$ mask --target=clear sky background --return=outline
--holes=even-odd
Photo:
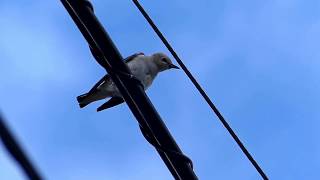
[[[320,53],[319,49],[320,37],[320,0],[280,0],[276,1],[232,0],[217,1],[207,0],[190,1],[180,0],[169,0],[153,1],[141,0],[141,2],[203,87],[271,179],[284,180],[319,179],[320,159],[320,119]],[[172,179],[171,175],[154,149],[142,136],[135,119],[125,104],[99,113],[94,110],[103,102],[97,102],[83,109],[78,108],[76,96],[86,92],[105,74],[104,70],[94,61],[82,36],[62,5],[60,1],[26,0],[0,0],[0,108],[12,130],[45,178],[51,180],[127,180],[139,180],[144,179],[159,180]],[[181,70],[173,70],[159,75],[147,93],[185,154],[193,160],[195,171],[200,179],[252,180],[261,179],[255,170],[217,119]],[[168,52],[130,0],[121,1],[93,0],[95,12],[125,57],[140,51],[150,54],[157,51]],[[25,176],[8,155],[0,143],[0,180],[24,180]]]

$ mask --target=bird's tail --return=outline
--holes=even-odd
[[[77,97],[77,101],[78,101],[80,108],[82,108],[88,105],[90,102],[87,102],[86,99],[88,97],[89,93],[84,93],[86,94],[83,94]]]

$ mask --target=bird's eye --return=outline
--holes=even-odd
[[[166,63],[167,63],[167,59],[166,58],[162,58],[162,61]]]

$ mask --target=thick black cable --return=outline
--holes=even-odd
[[[157,27],[149,16],[144,9],[137,0],[133,0],[134,3],[145,18],[156,33],[170,52],[173,56],[186,74],[195,86],[196,88],[203,97],[207,103],[217,116],[221,122],[236,142],[240,148],[264,180],[268,180],[268,178],[266,175],[252,156],[246,148],[238,137],[225,119],[219,111],[215,106],[208,96],[197,81],[196,80],[188,69],[184,64],[172,47]]]
[[[180,160],[184,161],[189,164],[192,169],[193,169],[193,163],[191,159],[187,156],[182,153],[175,151],[164,146],[159,145],[156,141],[154,135],[150,135],[148,131],[143,128],[143,126],[139,125],[141,131],[146,140],[159,151],[166,153],[167,153],[174,156]]]
[[[123,59],[120,53],[96,17],[93,12],[92,6],[88,0],[61,0],[61,1],[92,49],[92,52],[100,52],[97,54],[102,54],[102,58],[95,58],[101,66],[105,68],[123,96],[130,109],[139,123],[146,131],[147,135],[151,137],[155,141],[151,141],[160,146],[182,154],[182,152],[171,135],[161,118],[146,95],[143,88],[135,80],[131,78],[130,71],[123,61]],[[176,154],[163,152],[160,148],[156,148],[161,157],[174,177],[174,178],[179,180],[192,179],[196,180],[197,178],[189,162],[183,161],[178,158]]]
[[[11,132],[9,130],[0,114],[0,138],[2,141],[7,150],[15,160],[21,167],[30,180],[40,180],[42,179],[39,173],[23,151],[21,147],[15,139]]]
[[[143,135],[148,142],[158,151],[174,156],[178,159],[184,161],[189,164],[192,169],[193,169],[193,164],[191,159],[187,156],[182,153],[171,149],[158,143],[154,134],[151,134],[153,133],[149,131],[140,124],[139,123],[139,127]],[[144,89],[144,86],[141,81],[132,74],[121,71],[111,68],[109,69],[109,73],[116,73],[117,75],[129,80],[130,80],[137,84],[143,89]],[[106,60],[101,52],[97,51],[93,50],[95,49],[90,48],[90,50],[94,58],[99,62],[101,62],[106,61]]]

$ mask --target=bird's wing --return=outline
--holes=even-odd
[[[128,63],[134,59],[138,56],[140,55],[144,55],[144,53],[140,52],[138,53],[136,53],[124,59],[124,62],[127,63]]]
[[[91,89],[88,93],[89,94],[90,94],[96,91],[98,87],[105,83],[106,82],[110,79],[110,75],[108,74],[107,74],[101,78]]]
[[[110,80],[110,76],[111,75],[107,74],[99,80],[91,89],[88,93],[90,94],[95,92],[98,88],[100,86]],[[144,55],[144,53],[140,52],[138,53],[136,53],[124,59],[124,62],[127,63],[131,61],[136,58],[136,57],[140,55]]]

